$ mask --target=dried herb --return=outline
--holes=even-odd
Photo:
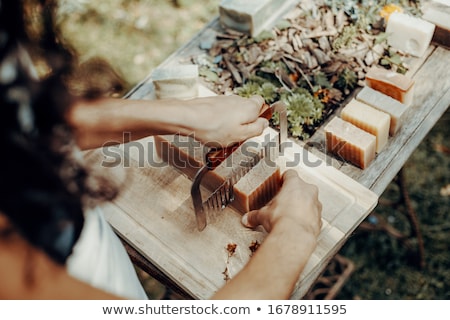
[[[381,65],[390,69],[392,69],[399,73],[404,74],[408,71],[407,67],[403,64],[402,58],[398,53],[393,50],[389,50],[387,54],[383,56],[380,62]]]
[[[355,38],[357,34],[357,29],[356,25],[348,25],[350,26],[345,26],[341,34],[335,39],[334,40],[332,46],[334,51],[338,51],[343,48],[347,48],[352,42]]]
[[[224,281],[229,282],[227,281],[231,280],[231,278],[229,274],[228,266],[226,266],[224,271],[222,273],[224,276]]]
[[[227,253],[226,266],[223,272],[221,273],[224,275],[224,279],[225,281],[229,281],[231,278],[228,267],[230,259],[235,253],[236,252],[237,244],[233,243],[228,243],[226,249]]]
[[[233,256],[236,250],[237,246],[237,244],[231,243],[229,245],[228,243],[226,250],[227,248],[228,256],[229,257]]]
[[[251,252],[251,255],[253,255],[260,246],[261,244],[256,240],[255,240],[250,244],[249,248]]]
[[[367,0],[304,0],[271,30],[264,31],[255,38],[230,30],[218,34],[216,41],[205,46],[207,54],[194,57],[194,62],[200,66],[200,75],[205,85],[218,94],[236,94],[247,97],[257,94],[262,96],[268,104],[280,100],[284,101],[288,108],[288,127],[290,135],[301,140],[307,140],[326,119],[358,85],[364,85],[365,74],[372,65],[380,65],[404,74],[408,70],[403,63],[403,54],[389,47],[383,24],[384,19],[380,12],[383,6],[399,2],[389,0],[378,2]],[[405,11],[417,13],[417,6],[414,2],[400,1]],[[278,127],[277,113],[271,121],[272,126]]]

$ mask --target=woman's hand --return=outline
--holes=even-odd
[[[247,264],[237,275],[211,298],[215,299],[262,299],[266,300],[275,299],[288,299],[313,252],[317,245],[317,240],[321,227],[321,213],[322,207],[318,197],[318,190],[316,186],[309,184],[302,180],[294,170],[287,170],[283,176],[283,184],[280,191],[271,202],[261,209],[249,212],[243,216],[242,223],[248,227],[254,227],[262,225],[269,233]]]
[[[321,216],[322,206],[318,198],[318,187],[307,183],[300,178],[295,170],[289,169],[283,175],[283,184],[279,193],[263,208],[249,212],[243,216],[242,221],[245,226],[250,227],[255,227],[261,224],[269,233],[279,224],[283,221],[288,223],[284,225],[299,228],[315,237],[317,237],[321,229]]]
[[[259,117],[264,100],[261,96],[254,96],[250,98],[244,98],[235,95],[233,96],[217,96],[193,99],[185,102],[189,111],[186,114],[187,125],[193,129],[195,138],[206,145],[217,147],[226,147],[233,144],[261,134],[265,128],[269,125],[268,120]]]

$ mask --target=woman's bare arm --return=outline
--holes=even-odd
[[[321,205],[318,199],[318,191],[316,187],[306,183],[300,179],[295,171],[289,170],[284,175],[284,181],[280,193],[265,207],[259,210],[251,212],[244,216],[243,223],[251,228],[262,224],[269,233],[267,237],[244,268],[228,283],[214,295],[212,299],[285,299],[289,298],[299,277],[316,246],[317,239],[321,226]]]
[[[152,135],[163,134],[170,134],[193,135],[198,140],[209,145],[222,147],[261,134],[268,124],[267,120],[258,117],[264,101],[261,97],[257,96],[248,99],[237,96],[216,96],[187,100],[170,99],[164,100],[134,100],[105,98],[94,100],[80,101],[72,107],[67,116],[70,124],[74,127],[79,145],[83,149],[99,147],[107,143],[124,143],[124,133],[133,140]]]
[[[120,298],[90,286],[70,276],[64,267],[55,263],[43,252],[32,246],[17,233],[13,231],[13,233],[0,237],[0,299],[13,299],[28,300],[43,299],[47,300],[66,299],[70,300],[79,299],[93,300],[94,299],[120,299]],[[0,230],[5,230],[8,225],[6,217],[0,213]]]

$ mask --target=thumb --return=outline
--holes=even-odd
[[[249,228],[254,228],[260,225],[261,224],[259,220],[259,210],[252,210],[254,211],[250,211],[243,215],[242,220],[241,218],[241,223],[245,226]]]
[[[243,125],[243,134],[248,137],[253,137],[261,135],[265,129],[269,126],[269,122],[267,119],[259,117],[253,122],[246,124]]]

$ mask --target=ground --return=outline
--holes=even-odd
[[[403,204],[395,208],[384,203],[399,196],[399,188],[393,181],[382,196],[382,200],[370,217],[365,221],[366,229],[359,228],[339,253],[355,263],[355,270],[335,299],[450,299],[450,238],[448,234],[450,230],[450,149],[449,135],[450,114],[448,110],[405,164],[403,171],[412,206],[419,220],[418,225],[424,240],[424,267],[419,268],[415,254],[418,244],[414,236],[407,242],[384,231],[366,231],[371,227],[377,227],[384,220],[396,229],[409,234],[412,226],[406,218],[406,208]],[[218,0],[195,1],[191,0],[168,1],[162,0],[109,0],[92,4],[85,0],[60,0],[62,6],[60,22],[65,35],[77,49],[82,60],[95,56],[100,56],[109,61],[126,80],[129,90],[149,74],[151,70],[187,41],[218,13]],[[151,299],[176,297],[156,280],[137,270]]]

